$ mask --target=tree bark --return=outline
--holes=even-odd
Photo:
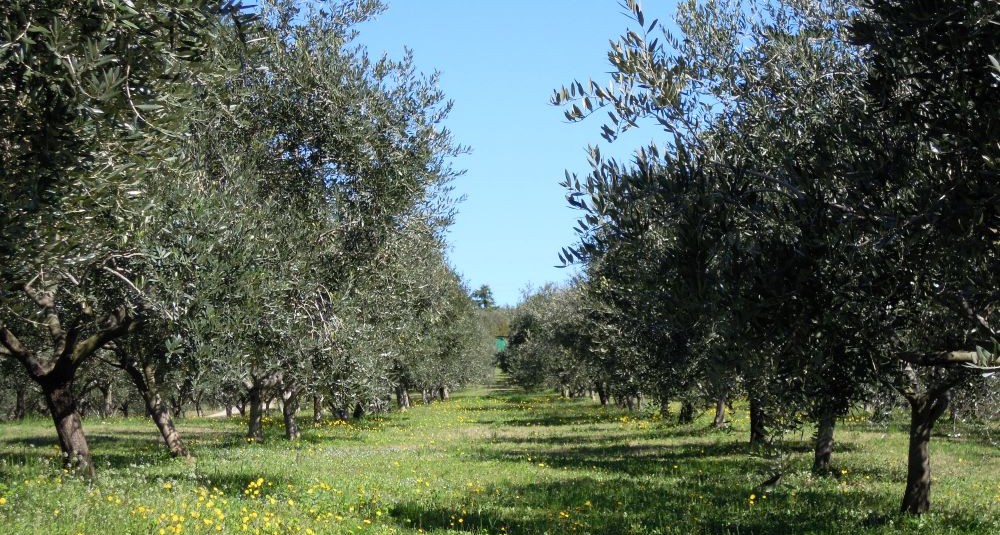
[[[724,428],[726,424],[725,414],[727,395],[725,394],[720,394],[716,401],[715,414],[713,421],[713,428]]]
[[[450,394],[449,390],[447,386],[441,386],[439,389],[439,394],[442,401],[451,399],[450,398]]]
[[[264,436],[262,420],[263,416],[263,386],[255,379],[248,392],[249,415],[247,436],[248,440],[252,440],[258,442],[264,441]]]
[[[429,404],[431,401],[431,396],[429,390],[423,388],[422,393],[422,400],[424,404]]]
[[[114,410],[112,396],[112,383],[109,381],[98,386],[98,388],[102,395],[102,407],[100,411],[100,417],[103,419],[109,418],[113,414]]]
[[[283,400],[282,408],[286,433],[286,438],[290,440],[298,440],[301,436],[296,414],[299,408],[299,394],[294,385],[286,383],[282,396]]]
[[[157,427],[170,454],[175,457],[191,458],[191,454],[184,444],[174,424],[169,406],[164,402],[160,394],[152,364],[145,364],[140,371],[136,364],[123,357],[119,357],[119,362],[130,378],[143,399],[147,413]]]
[[[836,418],[834,412],[830,410],[824,410],[820,416],[817,423],[817,435],[814,453],[814,461],[812,469],[814,473],[821,474],[829,472],[834,445],[834,434],[836,422]]]
[[[73,378],[54,379],[48,377],[41,384],[46,403],[54,421],[60,446],[64,457],[64,467],[78,472],[90,478],[95,477],[95,471],[89,446],[83,431],[81,418],[77,408],[77,401],[72,390]]]
[[[313,410],[313,423],[317,424],[321,423],[323,414],[322,409],[323,396],[316,394],[312,394]]]
[[[597,383],[597,392],[600,402],[601,406],[607,406],[609,402],[609,395],[607,385],[604,383]]]
[[[26,404],[27,386],[22,384],[16,387],[16,397],[14,409],[11,415],[12,420],[21,420],[25,419],[27,411],[26,408]]]
[[[766,441],[765,415],[762,403],[756,397],[750,397],[750,445],[763,445]]]
[[[951,388],[941,392],[907,396],[911,406],[911,416],[908,457],[907,481],[900,512],[912,514],[921,514],[929,511],[931,483],[929,443],[934,422],[946,411],[951,395]]]
[[[397,384],[395,390],[397,404],[400,410],[405,410],[410,408],[411,404],[407,389],[405,387],[403,384]]]
[[[358,419],[363,418],[366,412],[364,407],[361,402],[357,402],[354,409],[353,414],[353,418]]]
[[[183,401],[179,396],[171,396],[171,404],[173,407],[173,414],[179,419],[184,419],[186,415],[184,410],[184,406]]]

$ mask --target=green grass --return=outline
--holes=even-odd
[[[835,477],[818,478],[810,474],[809,432],[787,435],[781,443],[788,456],[775,458],[746,446],[746,414],[738,410],[731,432],[709,430],[709,414],[686,427],[659,421],[653,414],[630,415],[583,401],[483,389],[461,393],[452,400],[355,423],[329,422],[306,431],[300,443],[285,442],[279,422],[270,422],[265,444],[246,442],[241,421],[198,419],[179,420],[180,430],[198,457],[192,462],[167,458],[151,423],[141,419],[89,420],[85,423],[100,476],[93,485],[62,472],[51,426],[45,419],[0,426],[0,532],[23,534],[212,533],[400,533],[422,532],[651,534],[658,533],[1000,533],[1000,451],[966,432],[961,438],[935,437],[932,444],[933,475],[932,512],[917,519],[895,515],[905,474],[906,435],[899,422],[884,428],[848,420],[838,425]],[[779,487],[764,492],[757,488],[779,464],[790,466]]]

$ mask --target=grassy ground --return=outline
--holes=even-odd
[[[463,393],[448,401],[358,423],[328,422],[306,431],[302,441],[293,444],[282,440],[280,422],[269,422],[266,443],[248,443],[242,436],[241,422],[203,419],[181,421],[179,427],[198,457],[192,462],[166,458],[152,424],[139,419],[100,421],[92,418],[85,423],[100,476],[92,485],[61,472],[51,424],[43,420],[0,425],[0,532],[21,534],[214,533],[419,533],[423,532],[651,534],[656,533],[1000,533],[1000,451],[964,432],[962,438],[935,437],[932,446],[934,478],[932,513],[915,519],[895,515],[905,473],[905,434],[899,426],[875,427],[848,419],[837,428],[836,478],[811,476],[808,433],[787,436],[783,442],[790,456],[776,458],[750,451],[745,442],[746,416],[738,410],[730,432],[708,430],[709,415],[686,427],[663,422],[648,414],[638,417],[590,403],[502,391],[475,390]],[[780,465],[789,467],[779,486],[764,491],[758,487]]]

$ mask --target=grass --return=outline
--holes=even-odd
[[[93,485],[62,472],[51,424],[46,420],[0,424],[0,532],[17,534],[218,533],[415,533],[421,532],[650,534],[877,533],[1000,533],[1000,451],[966,432],[956,439],[937,435],[932,442],[933,476],[932,513],[916,518],[895,515],[905,475],[906,435],[899,422],[883,427],[848,418],[837,427],[836,477],[812,476],[809,432],[787,435],[782,441],[784,456],[751,451],[746,444],[746,414],[738,409],[729,432],[709,430],[709,414],[686,426],[659,421],[655,414],[632,415],[585,401],[478,388],[458,394],[452,400],[352,423],[332,421],[307,429],[299,443],[285,442],[279,422],[268,422],[266,443],[247,443],[240,420],[187,419],[179,422],[182,433],[198,457],[192,462],[167,458],[151,423],[141,419],[88,420],[85,424],[100,475]],[[788,467],[780,485],[767,491],[759,488],[779,464]]]

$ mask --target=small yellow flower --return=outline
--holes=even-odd
[[[168,482],[163,485],[164,490],[165,489],[168,490],[172,489],[172,484],[169,482]]]

